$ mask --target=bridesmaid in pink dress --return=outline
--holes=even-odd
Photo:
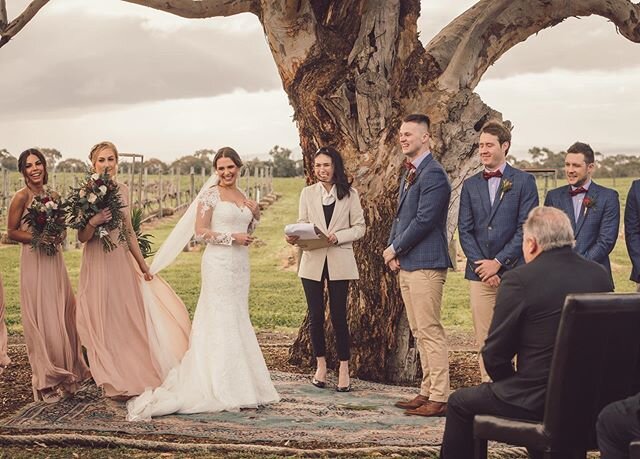
[[[34,197],[42,193],[47,182],[47,172],[45,159],[41,152],[35,149],[29,149],[21,154],[18,160],[19,171],[23,174],[26,186],[18,191],[11,201],[8,218],[8,234],[11,239],[21,243],[20,282],[21,314],[29,361],[32,369],[32,386],[35,400],[43,400],[48,403],[54,403],[76,392],[80,383],[91,376],[83,359],[76,329],[76,305],[61,251],[50,257],[30,248],[31,235],[30,228],[21,220]],[[61,234],[60,243],[65,238]]]
[[[4,370],[11,362],[8,356],[8,340],[7,331],[5,323],[5,303],[3,286],[2,282],[2,278],[0,275],[0,376]]]
[[[146,389],[159,386],[165,375],[158,357],[163,351],[169,354],[170,350],[156,349],[150,338],[152,323],[146,310],[140,285],[142,276],[149,285],[155,285],[162,289],[162,301],[172,302],[178,311],[182,311],[181,320],[171,318],[164,333],[175,333],[179,338],[177,353],[182,357],[188,344],[190,324],[185,306],[167,284],[158,277],[154,279],[143,257],[131,224],[128,187],[119,183],[119,191],[126,206],[122,209],[128,244],[121,245],[109,252],[104,252],[95,228],[113,218],[110,211],[106,209],[92,217],[84,228],[78,232],[78,239],[85,244],[82,259],[77,297],[78,305],[78,329],[82,343],[86,348],[92,375],[97,385],[103,388],[105,395],[116,400],[123,400],[141,393]],[[109,142],[102,142],[93,147],[90,154],[90,159],[96,172],[101,173],[108,169],[115,181],[117,176],[118,154],[116,146]],[[113,230],[111,236],[112,241],[118,242],[117,230]]]

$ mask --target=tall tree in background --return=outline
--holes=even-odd
[[[143,162],[143,168],[147,168],[148,173],[153,174],[159,174],[167,172],[169,166],[162,161],[156,158],[151,158]]]
[[[456,223],[459,191],[462,181],[477,169],[475,153],[478,129],[490,118],[501,118],[501,114],[488,107],[473,91],[487,69],[512,47],[543,29],[557,25],[569,17],[599,15],[612,21],[621,35],[635,42],[640,42],[640,6],[626,0],[482,0],[452,21],[425,46],[418,40],[417,21],[420,11],[420,0],[124,0],[189,18],[204,18],[253,12],[260,20],[299,128],[300,142],[309,178],[312,153],[321,145],[332,144],[342,152],[360,194],[370,230],[355,250],[362,280],[351,289],[350,308],[353,348],[353,368],[358,377],[399,381],[413,378],[417,368],[409,348],[409,333],[395,277],[385,269],[380,253],[384,247],[395,208],[401,157],[396,138],[400,118],[411,112],[425,112],[433,119],[432,134],[434,151],[449,173],[454,189],[450,207],[449,229],[452,234]],[[34,0],[21,15],[11,22],[2,19],[0,47],[12,38],[48,0]],[[293,361],[299,362],[311,357],[308,337],[304,326],[292,350]]]
[[[195,157],[200,159],[207,163],[210,163],[215,155],[216,151],[215,149],[199,149],[201,150],[197,150],[194,154]]]
[[[38,149],[44,156],[47,162],[47,166],[48,170],[55,171],[57,162],[62,158],[61,152],[54,148],[39,148]]]
[[[61,172],[84,172],[88,170],[89,166],[87,162],[74,158],[69,158],[60,162],[57,166],[57,170]]]
[[[0,151],[0,166],[5,169],[10,170],[17,170],[17,159],[6,149],[2,148]]]
[[[289,149],[276,145],[268,152],[271,157],[271,162],[273,166],[273,177],[292,177],[297,176],[296,161],[290,158],[292,151]]]

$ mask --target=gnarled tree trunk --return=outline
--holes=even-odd
[[[311,157],[319,146],[332,145],[339,149],[361,195],[368,227],[367,235],[356,244],[356,257],[360,270],[360,281],[353,284],[350,294],[349,315],[353,348],[352,367],[358,377],[376,380],[405,381],[416,377],[417,367],[396,279],[385,267],[381,255],[384,249],[395,210],[402,156],[396,140],[401,117],[419,111],[428,114],[432,121],[433,150],[448,172],[453,186],[448,229],[451,236],[456,226],[459,192],[462,181],[477,169],[475,154],[478,129],[490,118],[501,118],[500,114],[484,104],[473,90],[486,70],[506,51],[544,28],[553,26],[572,16],[602,15],[614,22],[619,32],[633,42],[640,42],[640,6],[625,0],[482,0],[450,23],[425,48],[418,39],[417,26],[420,3],[416,0],[124,0],[186,17],[201,18],[250,12],[259,16],[286,92],[294,109],[306,166],[307,180],[311,181]],[[47,0],[36,0],[11,24],[0,16],[0,47],[13,37]],[[291,352],[291,361],[301,363],[312,359],[305,321]],[[335,362],[335,353],[329,348],[329,358]]]

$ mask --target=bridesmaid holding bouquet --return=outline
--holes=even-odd
[[[162,279],[152,275],[142,255],[132,226],[129,205],[129,191],[126,185],[117,181],[118,151],[112,142],[101,142],[93,147],[89,156],[95,172],[89,180],[100,188],[98,180],[104,181],[103,197],[115,187],[119,196],[96,213],[79,217],[86,223],[78,232],[78,238],[84,245],[77,298],[78,304],[78,329],[82,344],[86,347],[92,375],[97,385],[102,388],[106,396],[122,401],[141,393],[146,389],[159,386],[170,365],[162,361],[170,355],[177,363],[187,349],[190,326],[188,314],[182,302]],[[80,192],[77,198],[71,197],[70,201],[82,202],[79,198],[89,195],[91,203],[98,203],[97,191],[90,184],[87,191]],[[154,311],[160,311],[152,319],[147,308],[147,301],[154,301]],[[161,348],[158,338],[170,338],[171,348]],[[164,321],[161,332],[154,329],[158,318]],[[79,209],[70,208],[70,216],[83,214]],[[115,201],[122,204],[113,205]]]
[[[35,400],[42,400],[48,403],[54,403],[76,392],[81,382],[91,376],[83,359],[76,329],[76,305],[65,265],[59,247],[65,236],[64,226],[58,221],[43,221],[43,226],[61,228],[60,233],[41,232],[28,223],[27,215],[33,210],[33,203],[52,202],[47,207],[51,210],[56,206],[56,195],[45,188],[47,177],[46,159],[38,149],[29,149],[22,153],[18,160],[18,169],[23,175],[26,186],[18,191],[11,202],[8,217],[8,237],[21,243],[20,282],[21,314],[29,361],[32,369],[32,386]]]

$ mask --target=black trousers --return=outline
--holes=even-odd
[[[601,459],[627,459],[629,456],[629,444],[635,440],[640,440],[640,393],[636,395],[620,401],[614,402],[604,407],[598,417],[596,426],[598,446],[601,454]]]
[[[324,312],[325,308],[324,289],[325,281],[328,288],[331,320],[336,336],[336,347],[339,360],[345,361],[350,359],[349,333],[346,310],[349,280],[343,280],[333,281],[329,279],[328,268],[326,260],[320,282],[304,278],[301,279],[307,302],[309,313],[310,333],[313,350],[316,357],[325,357],[326,351],[324,328]]]
[[[542,416],[512,405],[507,404],[495,396],[490,387],[491,383],[485,383],[480,385],[456,390],[448,399],[445,429],[443,439],[440,456],[441,459],[469,459],[474,457],[473,421],[476,414],[482,414],[500,416],[525,420],[541,420]]]

